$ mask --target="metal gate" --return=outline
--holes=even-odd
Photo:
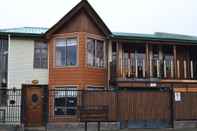
[[[0,124],[18,125],[21,123],[21,116],[22,112],[21,107],[22,103],[21,98],[21,90],[17,89],[0,89]]]

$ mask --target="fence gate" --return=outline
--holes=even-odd
[[[3,125],[19,125],[21,121],[21,90],[17,89],[0,89],[0,126]]]
[[[123,127],[134,128],[153,128],[170,127],[172,122],[171,119],[172,114],[171,113],[171,98],[170,91],[132,91],[128,92],[121,92],[117,94],[118,96],[118,118],[121,123],[122,128]]]

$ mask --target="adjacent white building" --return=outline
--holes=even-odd
[[[10,40],[8,48],[8,88],[15,88],[20,89],[22,86],[22,84],[32,84],[32,80],[38,80],[39,82],[39,84],[47,85],[48,83],[48,69],[46,68],[34,68],[34,52],[36,42],[35,40],[27,39],[26,40],[24,39],[10,38]]]
[[[8,46],[8,51],[7,56],[8,54],[7,61],[7,76],[6,80],[8,90],[9,89],[15,88],[17,89],[21,89],[22,85],[25,84],[32,84],[32,81],[35,80],[39,81],[39,84],[43,85],[47,85],[48,83],[48,72],[47,63],[47,59],[48,58],[44,58],[45,63],[44,61],[45,66],[41,66],[43,65],[43,59],[41,55],[39,57],[39,54],[46,54],[45,56],[47,57],[47,48],[47,44],[43,42],[41,38],[41,34],[48,30],[46,29],[48,28],[39,28],[25,27],[21,28],[16,28],[6,29],[0,30],[1,36],[4,36],[5,39],[7,34]],[[43,49],[42,43],[46,45]],[[36,64],[34,63],[39,63],[39,65],[35,66]],[[37,45],[41,45],[42,46],[37,46]]]
[[[0,30],[0,85],[0,89],[18,89],[22,89],[22,85],[31,85],[33,80],[39,81],[38,85],[48,85],[48,47],[46,43],[42,39],[42,34],[48,29],[44,28],[38,28],[24,27],[22,28],[6,29]],[[21,98],[22,94],[21,90],[11,90],[3,91],[5,90],[0,90],[0,124],[10,124],[10,123],[14,124],[20,123],[21,115]]]

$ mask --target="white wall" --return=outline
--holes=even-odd
[[[34,69],[33,66],[34,47],[34,40],[31,40],[13,39],[12,36],[9,44],[8,55],[8,88],[12,88],[15,87],[18,89],[20,89],[22,84],[31,84],[32,82],[32,80],[39,80],[39,84],[48,84],[48,69]]]

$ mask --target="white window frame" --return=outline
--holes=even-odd
[[[66,68],[79,67],[79,38],[78,34],[74,34],[76,35],[61,36],[58,36],[54,38],[53,43],[53,67],[56,68]],[[76,56],[77,56],[76,60],[76,64],[74,65],[60,66],[59,67],[56,63],[56,57],[57,59],[56,52],[56,43],[57,39],[63,39],[67,40],[68,39],[73,39],[71,38],[76,38],[77,42],[76,48],[77,46],[76,53],[77,53]]]
[[[48,69],[49,63],[48,65],[49,62],[49,58],[48,60],[49,54],[48,52],[49,48],[48,44],[46,42],[42,41],[34,41],[34,50],[33,63],[33,68],[36,69]],[[38,45],[39,43],[46,44],[47,46],[47,61],[46,65],[47,63],[46,68],[44,67],[35,67],[35,58],[36,54],[35,51],[36,47],[35,49],[37,43]]]
[[[89,68],[101,69],[105,69],[106,67],[106,42],[104,38],[104,37],[96,35],[91,34],[87,34],[86,36],[85,45],[86,45],[85,48],[86,46],[85,52],[86,56],[85,54],[86,64],[86,66]],[[103,41],[104,54],[103,55],[104,58],[102,59],[104,60],[103,67],[92,66],[88,64],[88,45],[87,41],[88,39],[92,39],[98,41],[96,40]]]

